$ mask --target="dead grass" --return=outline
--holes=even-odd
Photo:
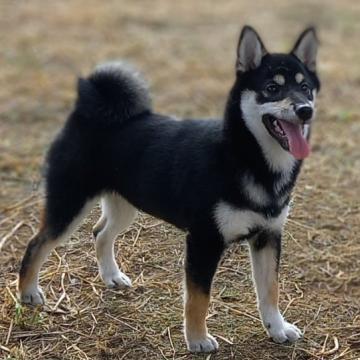
[[[141,1],[102,1],[14,2],[5,0],[0,3],[1,20],[0,79],[0,250],[0,355],[5,359],[270,359],[360,359],[360,229],[359,178],[360,174],[359,69],[360,4],[356,1],[275,1],[271,3],[264,1],[193,2]],[[277,345],[268,340],[258,319],[246,248],[234,247],[225,255],[216,278],[209,318],[209,327],[222,346],[218,354],[206,356],[191,356],[186,352],[182,334],[182,307],[181,288],[184,235],[174,228],[144,214],[125,234],[119,236],[117,258],[125,272],[131,276],[134,286],[130,291],[107,290],[99,280],[90,231],[98,215],[97,208],[67,244],[52,254],[41,272],[41,282],[49,301],[44,309],[23,307],[16,302],[16,279],[20,261],[29,237],[36,231],[41,204],[40,169],[44,151],[68,112],[74,97],[73,86],[77,75],[85,73],[97,62],[121,57],[137,64],[151,82],[157,109],[183,116],[215,116],[221,113],[231,80],[235,45],[240,25],[250,23],[257,27],[271,49],[287,49],[297,33],[306,23],[318,24],[322,43],[320,66],[323,84],[313,142],[313,154],[304,167],[294,198],[295,205],[286,229],[281,281],[281,309],[306,332],[304,339],[293,345]]]

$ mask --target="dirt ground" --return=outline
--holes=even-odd
[[[168,1],[164,0],[106,1],[4,1],[0,2],[0,328],[0,356],[4,359],[332,359],[360,359],[360,120],[360,1],[234,1]],[[218,354],[193,356],[186,351],[182,333],[182,289],[183,233],[157,219],[142,214],[128,232],[119,236],[117,243],[117,258],[122,268],[133,280],[133,288],[126,291],[106,289],[98,276],[91,230],[100,212],[96,208],[69,242],[52,253],[41,273],[40,282],[46,294],[48,304],[43,308],[25,308],[16,302],[16,283],[20,260],[29,239],[36,231],[42,202],[41,169],[43,156],[52,138],[61,127],[73,103],[76,78],[89,72],[95,64],[106,60],[124,58],[138,66],[150,82],[156,110],[180,116],[221,116],[227,94],[232,82],[236,41],[241,25],[250,24],[256,27],[270,50],[288,51],[302,28],[311,23],[317,25],[321,42],[319,65],[322,86],[313,138],[313,154],[306,162],[294,194],[294,205],[286,228],[281,273],[281,307],[289,320],[296,323],[304,332],[304,338],[295,344],[278,345],[268,339],[259,321],[246,247],[234,247],[226,253],[216,277],[208,321],[209,329],[221,344]]]

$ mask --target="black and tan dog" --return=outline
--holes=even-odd
[[[38,304],[44,303],[44,297],[38,285],[38,271],[51,250],[68,238],[100,196],[103,214],[94,229],[96,240],[96,252],[101,277],[107,286],[131,286],[130,279],[120,271],[114,257],[113,246],[115,237],[130,225],[139,209],[187,231],[185,273],[185,337],[189,351],[215,351],[218,347],[217,341],[208,333],[205,320],[209,303],[211,284],[219,261],[225,249],[233,242],[247,241],[249,245],[260,313],[266,331],[276,342],[295,341],[301,336],[300,329],[284,320],[278,309],[278,272],[282,229],[287,217],[290,198],[302,161],[309,154],[308,135],[314,112],[315,96],[319,88],[319,81],[315,72],[317,41],[313,28],[303,31],[290,54],[269,54],[256,32],[250,27],[243,28],[238,45],[235,82],[230,92],[223,120],[188,120],[180,121],[153,112],[147,87],[137,73],[121,63],[110,63],[99,66],[88,78],[79,80],[77,101],[74,109],[48,153],[46,173],[46,200],[44,218],[40,231],[29,243],[21,266],[19,284],[20,299],[25,303]]]

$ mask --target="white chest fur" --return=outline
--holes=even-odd
[[[281,213],[276,217],[266,217],[260,213],[249,210],[240,210],[221,200],[215,207],[214,212],[217,227],[224,238],[225,242],[229,243],[240,237],[248,235],[250,231],[259,228],[268,229],[274,231],[281,231],[288,215],[289,207],[285,206]]]

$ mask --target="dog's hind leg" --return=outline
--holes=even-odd
[[[30,240],[21,264],[19,275],[18,291],[21,302],[34,305],[41,304],[45,302],[44,296],[38,284],[39,274],[39,270],[51,251],[57,246],[67,239],[92,208],[94,201],[81,200],[75,197],[59,197],[55,198],[47,198],[47,203],[45,209],[43,222],[40,231]]]
[[[121,272],[117,264],[114,254],[114,242],[117,235],[127,229],[127,227],[131,225],[137,213],[137,209],[121,196],[114,194],[105,194],[101,200],[102,214],[100,219],[93,229],[94,236],[96,240],[96,253],[100,275],[107,287],[118,287],[131,286],[131,281],[125,274]]]
[[[189,234],[187,238],[187,243],[185,267],[185,279],[184,330],[186,343],[189,351],[194,352],[212,352],[218,350],[218,342],[208,332],[206,324],[206,317],[210,300],[211,283],[221,256],[223,251],[223,244],[221,240],[209,233],[209,232],[198,235]]]

